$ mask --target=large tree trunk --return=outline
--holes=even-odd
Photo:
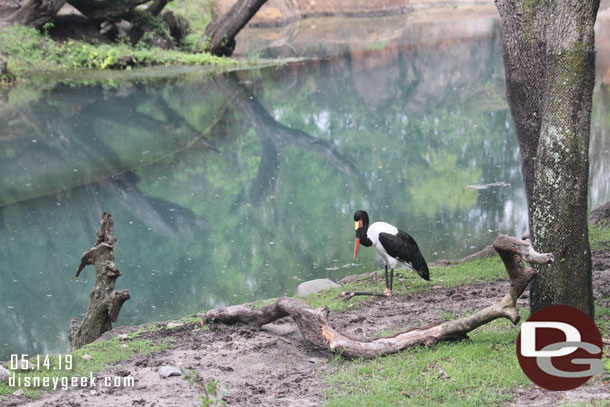
[[[33,26],[39,28],[54,18],[57,13],[63,6],[66,2],[66,0],[29,0],[7,19],[10,21],[14,21],[24,25]]]
[[[537,275],[531,287],[531,312],[547,306],[557,304],[573,306],[593,317],[593,305],[591,260],[587,224],[588,159],[592,97],[594,82],[594,25],[600,0],[545,1],[531,0],[495,0],[501,19],[504,32],[504,59],[506,78],[507,97],[515,125],[521,153],[523,175],[528,203],[529,223],[534,247],[537,251],[554,253],[558,261],[549,265],[538,266]]]
[[[301,300],[284,297],[265,307],[257,309],[242,305],[230,306],[209,311],[206,315],[206,320],[210,322],[216,321],[227,323],[245,323],[258,327],[290,315],[295,321],[303,337],[314,345],[328,351],[337,352],[346,357],[373,357],[397,352],[410,347],[421,345],[434,346],[437,342],[466,338],[466,334],[480,326],[498,318],[507,318],[515,325],[521,320],[515,304],[535,274],[533,268],[523,266],[522,258],[533,264],[548,264],[554,261],[552,254],[539,254],[533,250],[528,240],[523,241],[510,236],[500,235],[494,242],[494,247],[503,260],[511,282],[509,290],[500,301],[467,317],[414,329],[391,336],[370,341],[359,341],[342,334],[333,328],[328,319],[328,308],[324,306],[314,310]]]
[[[93,247],[84,253],[76,273],[77,278],[86,265],[95,265],[96,272],[95,277],[95,282],[91,290],[89,305],[82,322],[75,318],[71,318],[69,337],[72,349],[77,349],[97,339],[104,333],[112,329],[112,322],[116,322],[123,303],[130,298],[127,290],[114,291],[116,279],[123,274],[115,267],[114,258],[114,244],[117,240],[114,235],[112,216],[104,211],[97,233],[97,240]]]
[[[238,0],[229,11],[215,19],[209,24],[199,44],[205,43],[204,50],[218,56],[229,56],[233,53],[235,46],[235,37],[239,32],[250,20],[267,0]]]

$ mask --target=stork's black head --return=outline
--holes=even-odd
[[[368,225],[369,223],[369,218],[367,212],[363,210],[359,210],[354,213],[354,221],[357,222],[361,221],[362,220],[363,225]]]
[[[362,210],[359,210],[354,213],[354,215],[356,238],[354,252],[354,261],[356,258],[360,242],[365,246],[371,246],[372,242],[368,238],[366,234],[369,224],[369,220],[367,212]]]

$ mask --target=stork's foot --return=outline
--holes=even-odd
[[[342,297],[342,301],[348,301],[353,298],[356,294],[355,292],[343,292],[339,295]]]
[[[342,301],[348,301],[353,298],[353,297],[358,295],[369,296],[380,296],[382,297],[388,295],[384,293],[363,292],[357,292],[359,291],[355,292],[342,292],[339,296],[335,297],[342,297]]]
[[[384,291],[384,294],[389,297],[392,297],[392,290],[391,290],[388,288],[387,287]]]

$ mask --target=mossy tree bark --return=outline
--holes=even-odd
[[[406,331],[392,336],[369,341],[359,341],[342,334],[333,328],[328,319],[329,309],[325,306],[314,310],[301,300],[284,297],[265,307],[257,309],[242,305],[229,306],[209,311],[206,315],[207,322],[244,323],[258,327],[290,315],[295,321],[303,337],[317,347],[352,358],[359,357],[367,358],[394,353],[410,347],[422,345],[432,346],[439,342],[465,338],[467,333],[493,320],[500,318],[507,318],[515,325],[521,320],[515,303],[536,273],[532,268],[524,266],[522,259],[533,264],[548,264],[554,261],[553,254],[539,254],[532,248],[529,240],[520,240],[510,236],[500,235],[494,242],[494,247],[503,261],[510,279],[510,288],[501,300],[469,316],[456,320],[439,323]]]
[[[587,224],[588,159],[592,97],[594,82],[594,25],[600,0],[545,1],[541,0],[495,0],[500,15],[504,33],[504,60],[508,103],[514,120],[522,158],[522,169],[528,203],[529,223],[533,244],[537,251],[554,253],[557,260],[554,264],[537,266],[537,275],[531,286],[531,308],[532,313],[546,306],[559,304],[573,306],[593,317],[592,273]]]
[[[114,235],[112,216],[104,211],[97,233],[97,240],[92,248],[83,253],[80,264],[76,273],[77,278],[86,265],[95,265],[96,272],[94,285],[91,290],[89,306],[82,321],[72,318],[70,322],[70,330],[69,337],[72,349],[77,349],[97,339],[104,333],[112,329],[112,322],[116,322],[123,303],[130,298],[127,290],[114,291],[116,279],[122,275],[114,263],[114,244],[117,240]]]

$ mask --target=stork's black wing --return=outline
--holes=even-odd
[[[413,238],[407,233],[401,230],[399,230],[397,235],[386,233],[380,233],[378,237],[381,243],[388,254],[393,257],[410,264],[423,279],[429,281],[429,270],[425,260],[419,249],[417,244]]]

